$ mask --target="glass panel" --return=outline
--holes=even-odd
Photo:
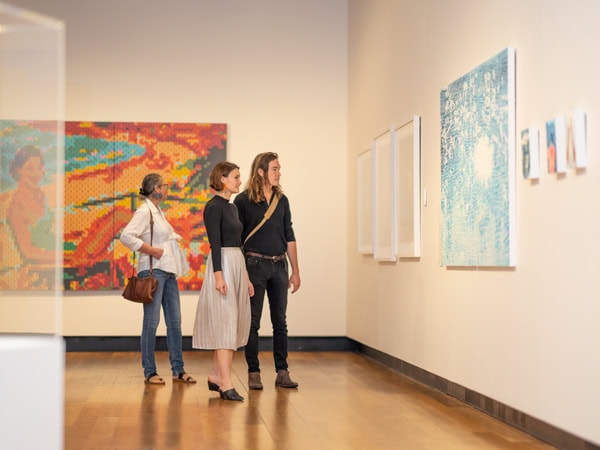
[[[0,333],[31,333],[62,334],[63,225],[64,109],[64,26],[62,22],[0,3],[0,329]]]

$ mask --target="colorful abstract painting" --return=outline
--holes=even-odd
[[[97,290],[122,288],[124,279],[132,273],[132,253],[118,241],[120,232],[130,219],[138,205],[138,193],[143,177],[150,172],[160,173],[169,185],[169,195],[161,205],[170,223],[183,238],[183,244],[190,266],[188,274],[178,279],[181,290],[197,290],[201,287],[206,257],[210,251],[202,218],[203,208],[210,195],[208,176],[216,162],[226,159],[226,124],[180,123],[143,123],[65,122],[64,204],[64,290]],[[40,146],[44,139],[51,139],[33,124],[23,123],[8,123],[4,121],[2,128],[10,127],[10,133],[28,137],[31,145]],[[46,180],[47,185],[52,185],[53,180]]]
[[[507,48],[458,79],[440,92],[441,123],[441,263],[446,266],[515,266],[515,260],[515,74],[514,49]]]

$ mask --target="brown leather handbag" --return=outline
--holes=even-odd
[[[128,281],[122,294],[124,298],[133,302],[142,303],[151,303],[153,300],[153,296],[158,284],[158,280],[153,276],[152,263],[152,258],[150,255],[150,265],[149,276],[143,277],[137,277],[135,267],[135,251],[133,254],[133,261],[132,276],[128,278]],[[153,220],[152,213],[150,210],[150,217],[151,239],[150,245],[152,246],[153,236]]]

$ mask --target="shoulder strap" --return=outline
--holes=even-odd
[[[154,222],[153,219],[152,212],[149,207],[150,217],[150,225],[151,237],[150,246],[152,246],[153,240],[153,226]],[[136,257],[135,252],[134,250],[132,253],[133,258],[133,262],[132,266],[133,266],[132,272],[132,276],[135,276],[135,259],[136,261],[135,255]],[[152,274],[152,256],[149,255],[150,261],[150,274]]]
[[[151,240],[150,245],[152,248],[153,240],[153,225],[154,223],[152,211],[150,209],[150,222]],[[152,266],[152,257],[153,256],[149,255],[150,261],[150,268],[149,272],[152,276],[153,273]]]
[[[280,198],[276,195],[275,197],[269,206],[262,219],[257,225],[248,235],[244,241],[244,244],[254,235],[271,216],[273,213],[278,203],[279,199]]]

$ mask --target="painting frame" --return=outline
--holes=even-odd
[[[587,124],[586,113],[579,109],[574,112],[572,120],[572,135],[575,158],[575,169],[585,169],[588,164],[587,133]]]
[[[362,254],[373,254],[373,178],[372,149],[368,148],[357,156],[357,230],[358,252]]]
[[[414,115],[410,121],[394,129],[394,188],[395,240],[395,256],[400,258],[421,256],[421,211],[420,207],[421,199],[420,191],[421,185],[420,169],[421,139],[420,135],[421,125],[420,115]]]
[[[373,236],[374,242],[373,257],[379,261],[396,261],[395,248],[395,194],[394,187],[395,183],[394,156],[395,135],[394,126],[378,136],[373,140],[373,199],[374,209]]]
[[[441,266],[470,267],[516,267],[516,77],[515,50],[509,46],[441,90],[440,97],[441,141]]]

